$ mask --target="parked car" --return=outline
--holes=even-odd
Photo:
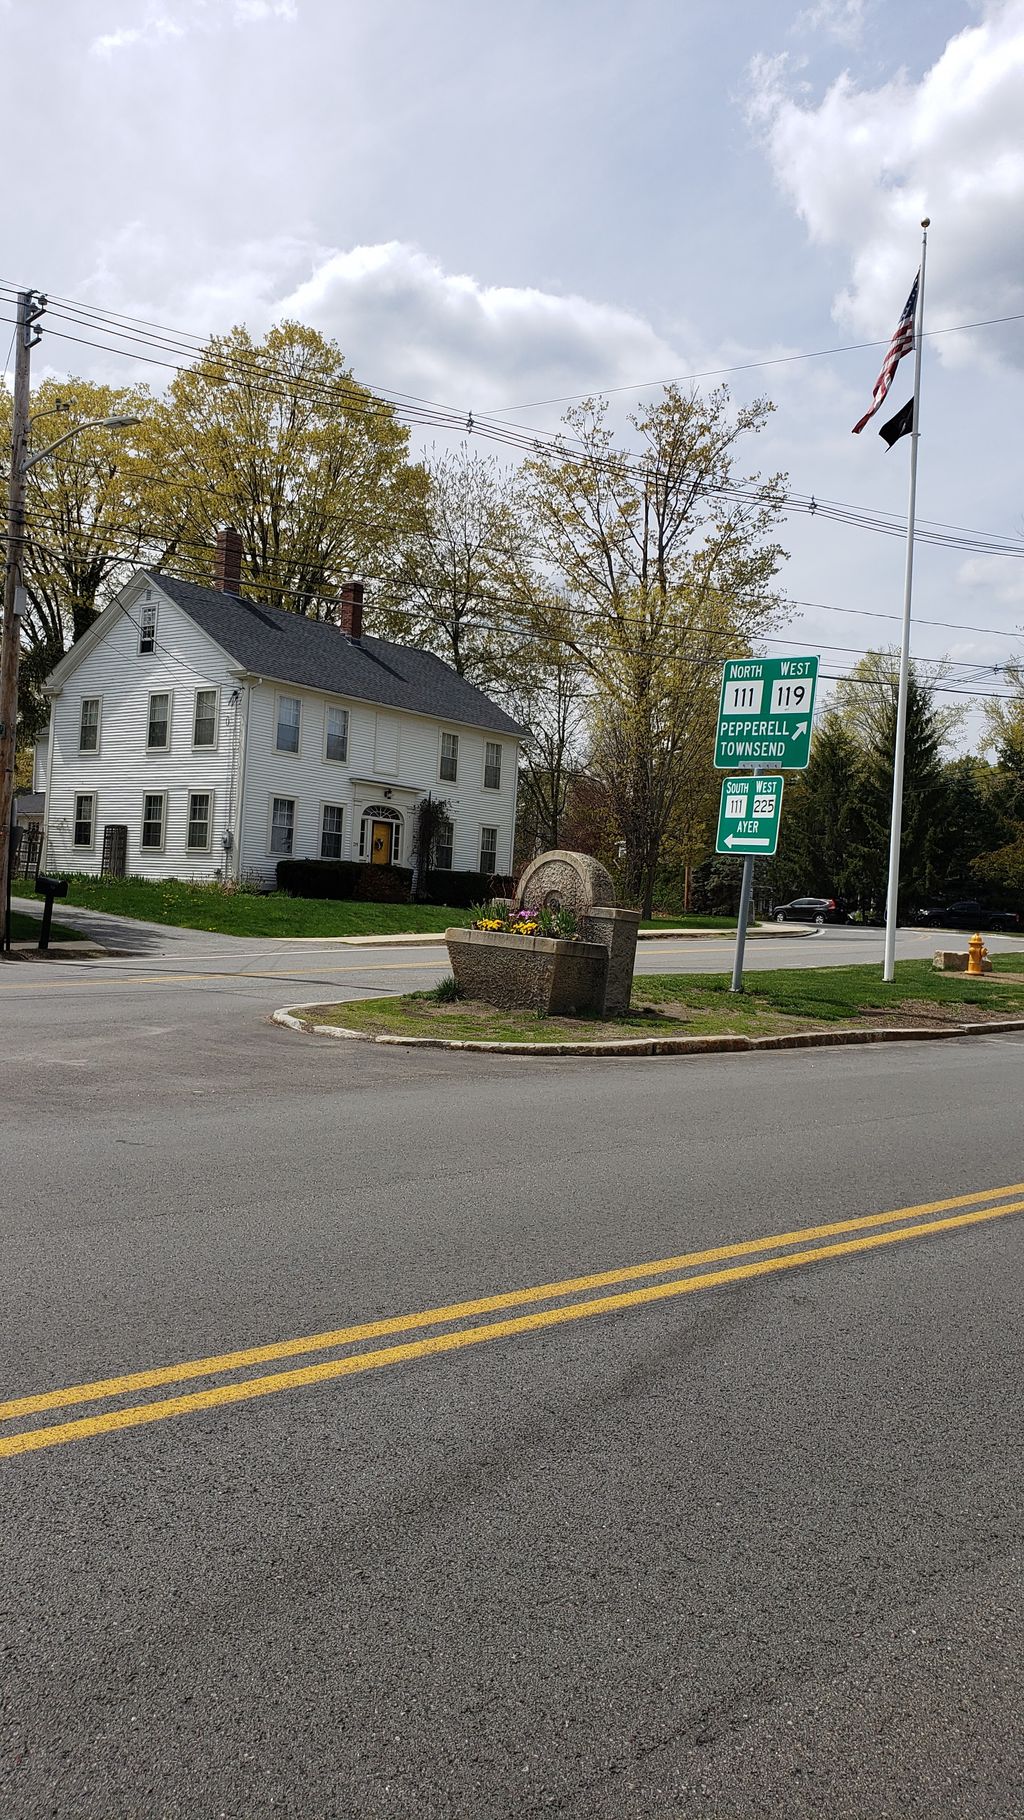
[[[797,897],[788,903],[775,906],[772,912],[775,921],[781,923],[791,920],[814,923],[820,925],[831,923],[843,923],[848,919],[835,898],[811,897]]]
[[[994,910],[979,900],[956,900],[949,906],[920,910],[914,920],[923,927],[1014,932],[1021,928],[1021,917],[1016,911]]]

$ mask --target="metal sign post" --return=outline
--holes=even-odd
[[[743,854],[744,861],[731,988],[732,993],[741,992],[747,926],[752,890],[755,853],[769,858],[777,849],[784,781],[780,776],[746,775],[723,780],[715,852],[727,854]]]

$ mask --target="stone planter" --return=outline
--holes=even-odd
[[[608,973],[609,953],[605,944],[589,941],[516,936],[509,933],[450,927],[445,936],[453,975],[463,995],[505,1009],[531,1009],[543,1015],[603,1014]]]

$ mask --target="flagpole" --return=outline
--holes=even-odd
[[[910,660],[911,618],[922,356],[928,217],[922,220],[922,246],[915,332],[915,367],[904,597],[895,743],[888,882],[887,889],[883,979],[888,983],[894,979],[900,868],[905,747]]]

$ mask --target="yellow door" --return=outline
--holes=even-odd
[[[372,825],[371,862],[375,864],[389,864],[391,859],[392,841],[392,825],[385,822],[374,821]]]

